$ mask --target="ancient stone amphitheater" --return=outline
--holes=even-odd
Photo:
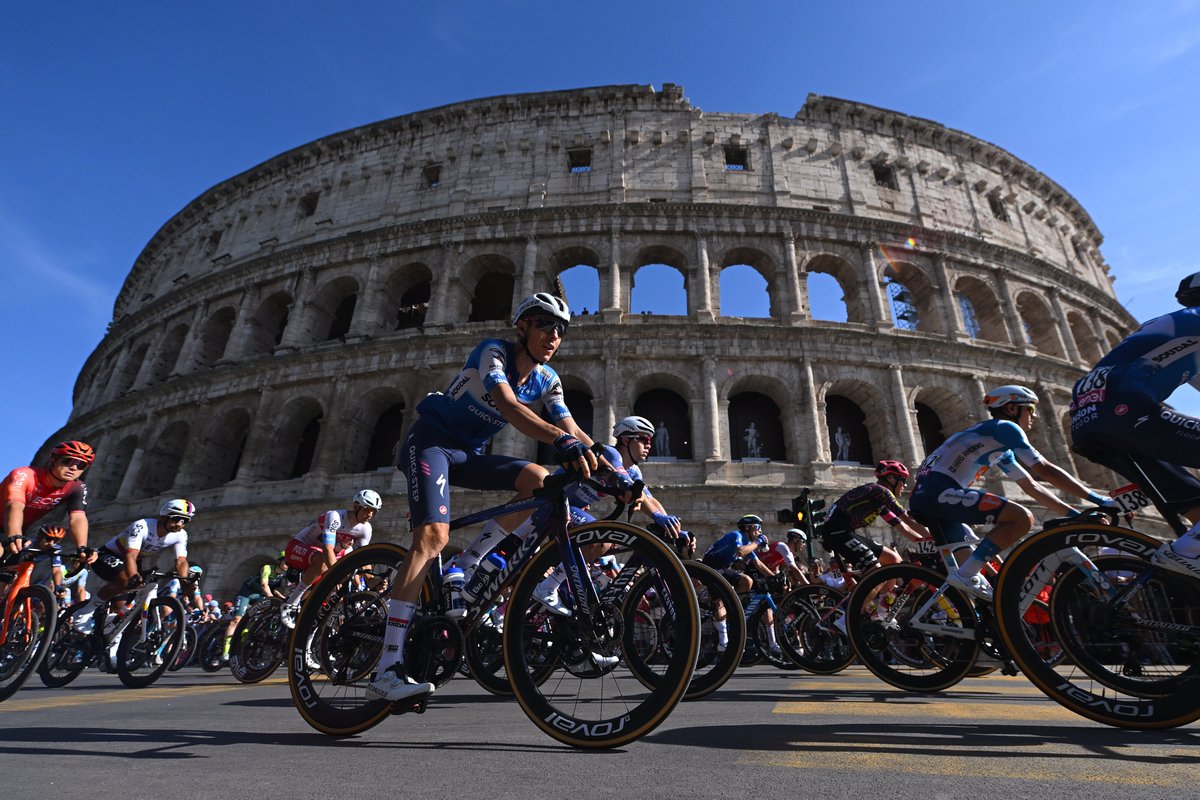
[[[358,487],[373,487],[386,497],[376,535],[405,540],[405,478],[393,468],[395,447],[423,394],[442,388],[479,338],[504,333],[514,298],[560,286],[568,269],[599,290],[568,300],[579,313],[555,361],[580,424],[604,438],[616,419],[633,411],[651,418],[669,434],[646,471],[660,498],[706,540],[748,511],[770,516],[804,485],[828,496],[870,476],[865,465],[884,457],[918,461],[947,434],[982,417],[981,398],[987,385],[1019,380],[1044,398],[1034,443],[1098,487],[1111,488],[1113,477],[1071,456],[1066,439],[1070,387],[1083,370],[1135,323],[1115,298],[1096,225],[1062,186],[1002,148],[931,121],[840,99],[810,95],[795,116],[706,112],[690,105],[677,85],[633,85],[503,96],[457,103],[338,133],[283,153],[211,188],[165,223],[138,257],[115,303],[113,323],[78,377],[71,419],[46,445],[67,435],[94,441],[101,455],[88,476],[95,541],[154,511],[168,496],[186,496],[198,505],[192,557],[211,571],[210,590],[228,592],[317,511],[343,506]],[[682,280],[677,313],[642,313],[658,299],[635,298],[640,269],[671,270]],[[730,296],[733,276],[740,292],[762,292],[761,318],[723,315],[722,288]],[[825,280],[841,299],[831,319],[815,318],[809,291]],[[506,431],[494,451],[544,458],[529,441]],[[500,496],[457,493],[455,511],[474,509]]]

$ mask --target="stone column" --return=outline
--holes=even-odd
[[[308,309],[311,304],[309,296],[315,279],[314,270],[306,267],[297,275],[292,293],[293,301],[288,310],[288,317],[284,332],[276,349],[282,351],[299,349],[311,343],[310,321]]]
[[[610,235],[610,244],[609,261],[606,273],[601,276],[601,288],[602,318],[605,323],[612,323],[619,322],[621,317],[627,310],[623,301],[620,265],[620,233],[615,223]]]
[[[711,356],[705,356],[702,361],[702,370],[701,375],[705,401],[703,405],[706,419],[703,429],[705,433],[705,452],[704,459],[709,460],[728,460],[720,439],[720,404],[718,398],[716,360]],[[693,448],[695,455],[699,448]]]
[[[810,440],[813,450],[810,454],[812,461],[831,462],[831,454],[828,431],[825,421],[825,402],[818,402],[814,375],[811,361],[807,358],[802,361],[803,375],[803,390],[805,399],[810,415]]]
[[[917,439],[914,429],[913,412],[908,405],[906,388],[903,377],[901,365],[894,364],[889,367],[890,378],[899,442],[905,453],[905,459],[912,463],[917,460],[918,452]]]
[[[1024,327],[1016,309],[1015,301],[1011,293],[1007,280],[1007,270],[997,267],[992,270],[995,278],[996,288],[1000,297],[1000,302],[1006,324],[1008,328],[1011,340],[1016,347],[1023,349],[1029,346],[1025,333]]]
[[[120,502],[128,502],[132,497],[135,488],[135,484],[146,449],[140,446],[133,451],[119,489],[114,500]]]
[[[881,329],[891,327],[891,317],[886,305],[881,288],[881,282],[875,258],[875,252],[878,248],[878,244],[871,243],[861,246],[864,272],[863,276],[868,297],[867,305],[876,326]]]
[[[801,272],[796,255],[794,232],[787,231],[783,234],[784,274],[790,307],[783,315],[784,319],[794,324],[799,321],[810,318],[808,297],[807,272]]]
[[[947,339],[956,339],[965,332],[959,320],[959,316],[955,308],[956,304],[950,284],[949,276],[945,256],[938,252],[933,259],[936,278],[939,284],[941,303]]]
[[[594,419],[593,440],[601,442],[608,442],[619,415],[623,417],[633,413],[632,408],[617,410],[616,386],[619,379],[619,359],[613,354],[604,351],[600,356],[603,365],[604,383],[600,399],[599,408],[593,407],[594,414],[599,413],[599,419]]]
[[[983,404],[983,399],[991,387],[985,386],[982,380],[978,378],[972,378],[975,389],[975,400],[968,399],[968,408],[974,411],[977,418],[981,421],[988,420],[991,416],[989,411]]]
[[[195,310],[184,345],[177,359],[170,377],[176,377],[190,372],[194,362],[195,352],[203,337],[202,324],[207,312],[207,302],[200,304]]]
[[[1077,474],[1070,450],[1070,442],[1068,442],[1060,420],[1060,410],[1056,404],[1048,387],[1044,385],[1037,385],[1035,390],[1039,398],[1039,419],[1035,424],[1045,432],[1045,437],[1052,450],[1051,457],[1054,462],[1062,466],[1073,474]]]
[[[712,322],[716,318],[718,305],[714,302],[714,294],[707,248],[707,240],[703,233],[696,232],[696,262],[695,272],[696,280],[692,283],[695,291],[689,291],[689,305],[693,319],[702,322]]]
[[[376,256],[371,256],[367,273],[358,292],[354,315],[347,338],[356,338],[369,337],[384,330],[386,326],[383,316],[382,303],[388,300],[384,294],[378,291],[378,276],[380,269],[380,259]]]
[[[1047,293],[1050,299],[1055,316],[1056,324],[1063,342],[1068,359],[1074,363],[1081,363],[1081,358],[1068,322],[1065,311],[1062,305],[1059,290],[1055,287],[1050,287]]]
[[[276,426],[277,417],[270,412],[279,410],[270,408],[274,401],[274,389],[269,384],[260,389],[258,406],[253,415],[234,482],[239,483],[250,483],[269,473],[261,469],[263,464],[275,457],[278,430]]]
[[[449,307],[450,288],[454,278],[452,274],[453,270],[448,265],[450,258],[450,244],[443,241],[441,251],[441,261],[440,268],[435,271],[431,288],[431,299],[426,318],[426,327],[432,326],[436,327],[450,324],[455,321],[453,312]]]
[[[253,307],[257,300],[260,293],[259,287],[253,287],[244,292],[238,307],[237,316],[223,355],[217,363],[222,364],[234,363],[240,359],[245,352],[248,340],[253,329],[252,322]]]
[[[538,245],[535,236],[528,236],[525,241],[524,256],[518,281],[516,283],[519,296],[514,299],[513,305],[514,309],[520,301],[534,293],[535,277],[537,262]]]

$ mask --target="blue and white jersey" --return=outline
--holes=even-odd
[[[1075,406],[1104,402],[1108,390],[1146,395],[1156,402],[1162,402],[1185,382],[1200,390],[1200,306],[1179,310],[1148,321],[1122,341],[1074,386]]]
[[[517,344],[499,339],[485,339],[473,350],[464,366],[450,383],[445,393],[432,393],[416,406],[420,418],[471,450],[478,450],[508,424],[497,410],[491,392],[501,383],[509,385],[518,401],[539,411],[544,407],[553,423],[567,417],[571,414],[565,404],[561,382],[555,371],[545,365],[537,365],[524,384],[517,385],[518,376],[515,370]]]
[[[920,467],[917,475],[918,481],[922,476],[932,473],[940,473],[952,479],[963,489],[969,488],[992,466],[999,467],[1005,475],[1015,480],[1032,477],[1020,464],[1031,466],[1047,461],[1032,445],[1019,425],[1009,420],[992,419],[977,424],[953,435],[927,457]]]
[[[753,538],[747,536],[741,532],[735,530],[726,534],[716,541],[704,554],[704,558],[715,561],[722,568],[727,568],[737,557],[742,557],[749,563],[757,560],[756,551],[751,551],[743,556],[739,556],[738,549],[753,542],[757,543],[757,535]]]

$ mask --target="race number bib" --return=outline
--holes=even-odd
[[[1113,490],[1109,492],[1110,496],[1120,505],[1124,513],[1133,513],[1140,509],[1151,505],[1150,499],[1133,483]]]

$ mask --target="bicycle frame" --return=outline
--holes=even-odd
[[[103,634],[103,622],[97,619],[95,631],[103,643],[102,651],[110,647],[117,641],[126,629],[136,621],[145,620],[149,615],[149,606],[157,597],[160,584],[172,580],[175,576],[171,574],[160,574],[155,576],[136,591],[133,600],[129,602],[130,610],[110,632]],[[140,635],[144,642],[146,634],[147,626],[141,626]],[[159,611],[155,609],[156,623],[161,624],[161,619],[157,617]]]
[[[0,583],[3,587],[3,618],[0,622],[0,644],[6,643],[8,639],[10,617],[15,607],[17,595],[24,589],[31,585],[31,576],[37,562],[53,557],[61,552],[57,546],[49,550],[22,551],[23,559],[15,563],[0,567]],[[32,610],[26,600],[24,610],[24,621],[28,627],[32,620]]]

